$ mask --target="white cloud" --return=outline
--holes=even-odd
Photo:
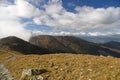
[[[39,16],[41,14],[39,9],[34,6],[25,0],[16,0],[15,3],[15,5],[17,13],[18,16],[24,18],[31,18],[37,16]]]
[[[62,31],[54,32],[40,31],[35,30],[31,32],[33,33],[32,34],[33,36],[44,35],[52,35],[57,36],[55,35],[66,36],[72,35],[75,36],[107,36],[115,34],[116,35],[120,35],[120,33],[116,33],[108,32],[104,33],[100,32],[74,32],[70,33],[72,32]]]
[[[74,33],[63,31],[56,32],[52,32],[40,31],[35,30],[32,32],[33,36],[42,35],[52,35],[56,36],[57,35],[63,36],[67,35],[65,36],[70,35],[77,35],[75,36],[82,35],[80,36],[89,35],[87,33],[83,32],[72,32]]]
[[[16,21],[11,21],[5,22],[7,21],[1,21],[0,24],[0,38],[2,38],[8,36],[16,36],[25,40],[28,40],[31,35],[29,31],[28,31],[23,27],[25,26],[20,23]]]
[[[10,0],[0,0],[0,4],[1,6],[5,6],[9,4],[13,4],[10,2],[8,1]]]
[[[55,2],[56,1],[52,0],[52,1],[48,3],[50,4],[45,5],[45,9],[44,14],[36,18],[35,19],[35,23],[41,25],[43,24],[46,25],[54,27],[58,27],[62,29],[71,29],[87,31],[88,30],[94,30],[98,31],[103,30],[108,30],[108,31],[114,28],[116,28],[120,30],[120,7],[115,8],[115,7],[102,8],[98,8],[96,9],[92,7],[85,6],[81,7],[77,7],[75,8],[76,12],[77,13],[70,12],[65,10],[65,8],[63,8],[62,4],[59,0]]]
[[[37,5],[40,5],[38,4],[44,1],[45,0],[35,0],[37,1],[33,0],[27,0],[28,2],[33,3]]]
[[[25,40],[28,40],[31,36],[31,32],[28,30],[26,28],[27,24],[26,26],[24,22],[23,24],[21,21],[22,18],[27,18],[29,19],[35,16],[38,16],[40,13],[39,9],[28,3],[27,1],[23,0],[15,0],[15,3],[13,4],[8,4],[6,0],[6,2],[4,2],[4,5],[0,5],[0,12],[1,10],[0,17],[0,38],[1,38],[9,36],[16,36],[21,38]]]
[[[26,22],[21,22],[21,19],[30,19],[34,21],[31,23],[36,24],[41,26],[44,25],[49,26],[54,29],[54,31],[47,34],[54,34],[59,35],[57,34],[64,35],[68,34],[73,35],[94,35],[92,36],[103,35],[109,33],[119,33],[120,29],[120,7],[116,7],[100,8],[95,8],[87,6],[79,7],[78,5],[75,9],[76,12],[70,12],[65,9],[62,5],[62,0],[48,0],[48,2],[47,3],[43,5],[38,5],[43,8],[38,8],[34,5],[32,3],[36,4],[38,6],[37,2],[38,3],[40,3],[45,0],[14,0],[14,3],[12,3],[7,0],[1,0],[0,3],[0,38],[12,35],[12,36],[16,36],[25,39],[23,40],[28,40],[28,39],[31,35],[30,31],[26,29],[26,26],[28,26]],[[45,34],[45,32],[39,31],[40,32]],[[69,32],[69,30],[74,30],[71,32]],[[68,30],[68,32],[64,31],[67,30]],[[59,30],[56,29],[61,29]],[[78,32],[75,32],[76,31]]]
[[[105,33],[95,32],[90,32],[89,31],[88,36],[107,36],[109,34],[111,33],[103,34]]]

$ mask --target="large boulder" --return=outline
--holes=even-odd
[[[21,77],[21,79],[23,79],[27,76],[35,76],[39,75],[37,80],[42,80],[41,76],[40,75],[48,71],[45,69],[23,69]],[[31,80],[34,80],[36,78],[32,79],[31,77]]]

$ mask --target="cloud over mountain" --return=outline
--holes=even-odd
[[[1,0],[0,3],[0,38],[12,35],[22,38],[25,40],[28,40],[31,35],[31,31],[33,30],[29,30],[25,27],[29,27],[30,24],[34,25],[43,26],[49,26],[49,27],[54,29],[55,30],[59,29],[61,30],[60,33],[63,32],[65,33],[66,30],[74,30],[69,34],[73,34],[77,33],[74,31],[78,31],[80,35],[82,33],[89,34],[91,33],[95,35],[102,33],[102,35],[109,33],[112,34],[120,34],[119,32],[120,30],[120,7],[116,7],[100,8],[94,8],[89,6],[85,6],[79,7],[81,6],[76,6],[75,11],[73,12],[68,11],[63,7],[62,2],[61,0],[39,0],[35,1],[31,0],[13,0],[13,2],[11,2],[8,0]],[[45,32],[40,31],[43,33]],[[54,31],[55,33],[57,32],[55,31]],[[27,21],[24,21],[25,20]],[[59,35],[59,32],[58,33]]]

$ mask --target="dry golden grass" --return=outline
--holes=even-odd
[[[48,72],[41,75],[43,76],[45,80],[120,80],[120,59],[111,57],[95,56],[90,55],[72,54],[49,54],[47,55],[24,55],[17,58],[13,61],[8,62],[6,65],[6,66],[11,72],[14,77],[16,77],[17,80],[19,80],[19,79],[21,75],[22,69],[27,68],[35,68],[44,69],[48,70]]]
[[[11,56],[12,58],[12,55],[6,52],[2,51],[0,51],[0,62],[2,62],[10,58]]]

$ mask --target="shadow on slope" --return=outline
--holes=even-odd
[[[12,36],[8,37],[5,38],[1,39],[0,40],[0,49],[6,49],[6,48],[20,52],[26,54],[30,54],[37,53],[35,54],[44,53],[50,53],[47,49],[43,48],[41,48],[32,44],[30,44],[30,43],[23,40],[19,38]]]
[[[36,45],[37,46],[42,47],[47,49],[53,53],[70,53],[79,54],[83,54],[98,55],[109,56],[120,57],[120,53],[115,52],[110,50],[106,48],[104,48],[100,46],[97,44],[90,42],[84,40],[73,36],[53,36],[43,35],[39,35],[41,36],[36,36],[31,38],[29,42],[32,44]]]
[[[107,47],[120,50],[120,42],[112,41],[102,44]]]

